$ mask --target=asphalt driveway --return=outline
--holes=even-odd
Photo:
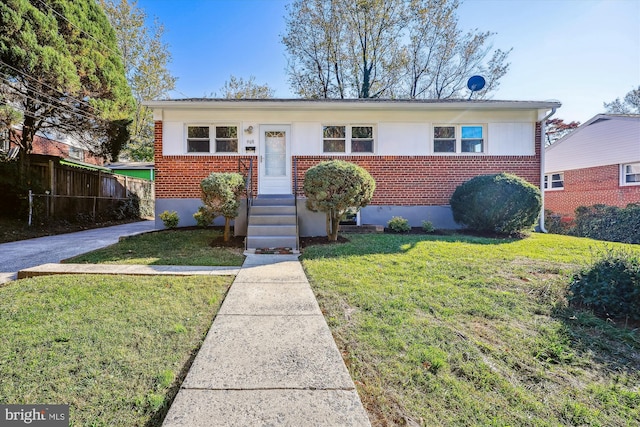
[[[19,270],[47,263],[58,263],[64,259],[117,243],[121,236],[126,236],[154,230],[156,224],[152,219],[138,222],[77,232],[0,244],[0,283],[12,278]]]

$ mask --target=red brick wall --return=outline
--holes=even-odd
[[[545,191],[545,209],[566,216],[573,217],[575,209],[580,206],[590,206],[596,204],[603,204],[612,206],[625,207],[628,203],[640,203],[640,186],[619,186],[620,174],[619,165],[609,165],[605,166],[566,171],[564,173],[564,190]]]
[[[372,204],[408,206],[419,205],[448,205],[450,197],[458,185],[478,175],[505,172],[517,175],[539,187],[540,181],[540,129],[539,124],[536,128],[536,148],[534,156],[487,156],[483,155],[443,156],[296,156],[299,194],[302,194],[302,186],[305,170],[321,161],[334,158],[353,162],[367,169],[376,181],[377,187]],[[199,182],[211,172],[236,172],[238,167],[238,158],[248,159],[253,158],[256,166],[256,156],[195,156],[191,155],[169,156],[162,156],[162,122],[155,122],[155,148],[156,198],[200,198]],[[257,187],[257,167],[254,171],[254,192]]]
[[[376,181],[376,190],[371,205],[398,205],[402,206],[425,205],[448,205],[451,196],[458,185],[478,175],[506,172],[519,176],[539,187],[540,175],[539,164],[534,156],[346,156],[334,157],[335,158],[358,164],[367,170]],[[298,179],[301,187],[307,169],[323,160],[331,159],[333,157],[298,156]]]
[[[66,159],[70,159],[69,150],[69,145],[63,143],[55,140],[51,140],[35,135],[32,146],[32,153],[35,154],[57,156]],[[95,165],[103,165],[105,160],[100,157],[95,156],[87,150],[84,150],[84,157],[83,162]],[[12,146],[16,146],[12,142]]]

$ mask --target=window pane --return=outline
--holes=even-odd
[[[455,140],[451,140],[443,139],[441,140],[435,140],[434,143],[434,152],[455,152]]]
[[[563,181],[552,181],[551,189],[552,188],[563,188]]]
[[[355,126],[353,127],[352,128],[352,138],[373,138],[373,128],[371,127],[361,127]]]
[[[434,127],[434,138],[438,138],[438,139],[442,138],[451,139],[451,138],[455,139],[455,127],[451,127],[447,126],[447,127],[440,126],[438,127]]]
[[[342,153],[345,152],[345,141],[343,140],[324,140],[323,143],[323,152],[338,152]]]
[[[323,127],[323,137],[326,138],[345,138],[346,134],[345,130],[345,126],[327,126]]]
[[[640,172],[640,163],[636,164],[631,164],[625,165],[625,170],[627,174],[639,174]]]
[[[207,126],[189,126],[188,129],[188,138],[209,138],[209,127]]]
[[[464,152],[481,153],[483,150],[483,140],[481,139],[470,139],[468,140],[462,140],[461,143],[461,151]]]
[[[216,127],[216,138],[237,138],[237,127],[235,126],[220,126]]]
[[[373,140],[369,139],[371,140],[352,140],[351,143],[351,150],[352,152],[356,152],[373,153]]]
[[[483,138],[482,131],[482,126],[462,126],[461,133],[462,140],[463,139],[481,139]]]
[[[187,151],[190,152],[209,152],[209,140],[187,140]]]
[[[237,152],[238,150],[238,140],[236,139],[216,139],[216,152]]]

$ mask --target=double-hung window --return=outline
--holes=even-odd
[[[623,164],[621,170],[621,185],[640,185],[640,163],[631,163],[629,164]]]
[[[544,177],[544,189],[559,190],[564,188],[564,175],[561,171],[561,173],[546,174]]]
[[[433,149],[434,153],[485,153],[485,126],[481,125],[435,125],[433,128]]]
[[[199,125],[195,126],[187,126],[187,152],[192,153],[238,153],[238,130],[237,126],[221,125],[212,126]],[[213,135],[213,145],[210,143]]]
[[[374,130],[373,126],[359,125],[327,125],[323,127],[323,153],[374,153]]]

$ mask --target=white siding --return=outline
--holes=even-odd
[[[377,128],[377,145],[376,154],[381,155],[425,155],[429,154],[429,138],[430,126],[426,123],[390,123],[380,123]]]
[[[487,133],[488,142],[487,146],[488,154],[497,155],[535,155],[535,125],[532,123],[489,123]]]
[[[239,128],[239,154],[244,154],[246,147],[255,147],[255,154],[259,154],[259,125],[275,124],[291,125],[291,155],[322,155],[322,125],[372,125],[375,129],[375,155],[432,155],[431,133],[433,124],[486,124],[487,155],[533,155],[536,111],[520,110],[477,111],[441,110],[425,111],[386,109],[376,110],[346,110],[334,111],[330,109],[304,110],[280,109],[276,110],[208,108],[173,110],[166,108],[162,109],[163,131],[163,155],[186,155],[185,128],[186,124],[237,124]],[[249,126],[253,127],[253,133],[246,131]]]
[[[625,118],[614,118],[606,120],[597,120],[580,128],[564,139],[548,148],[545,155],[545,172],[556,172],[616,164],[635,162],[640,161],[640,120]]]

